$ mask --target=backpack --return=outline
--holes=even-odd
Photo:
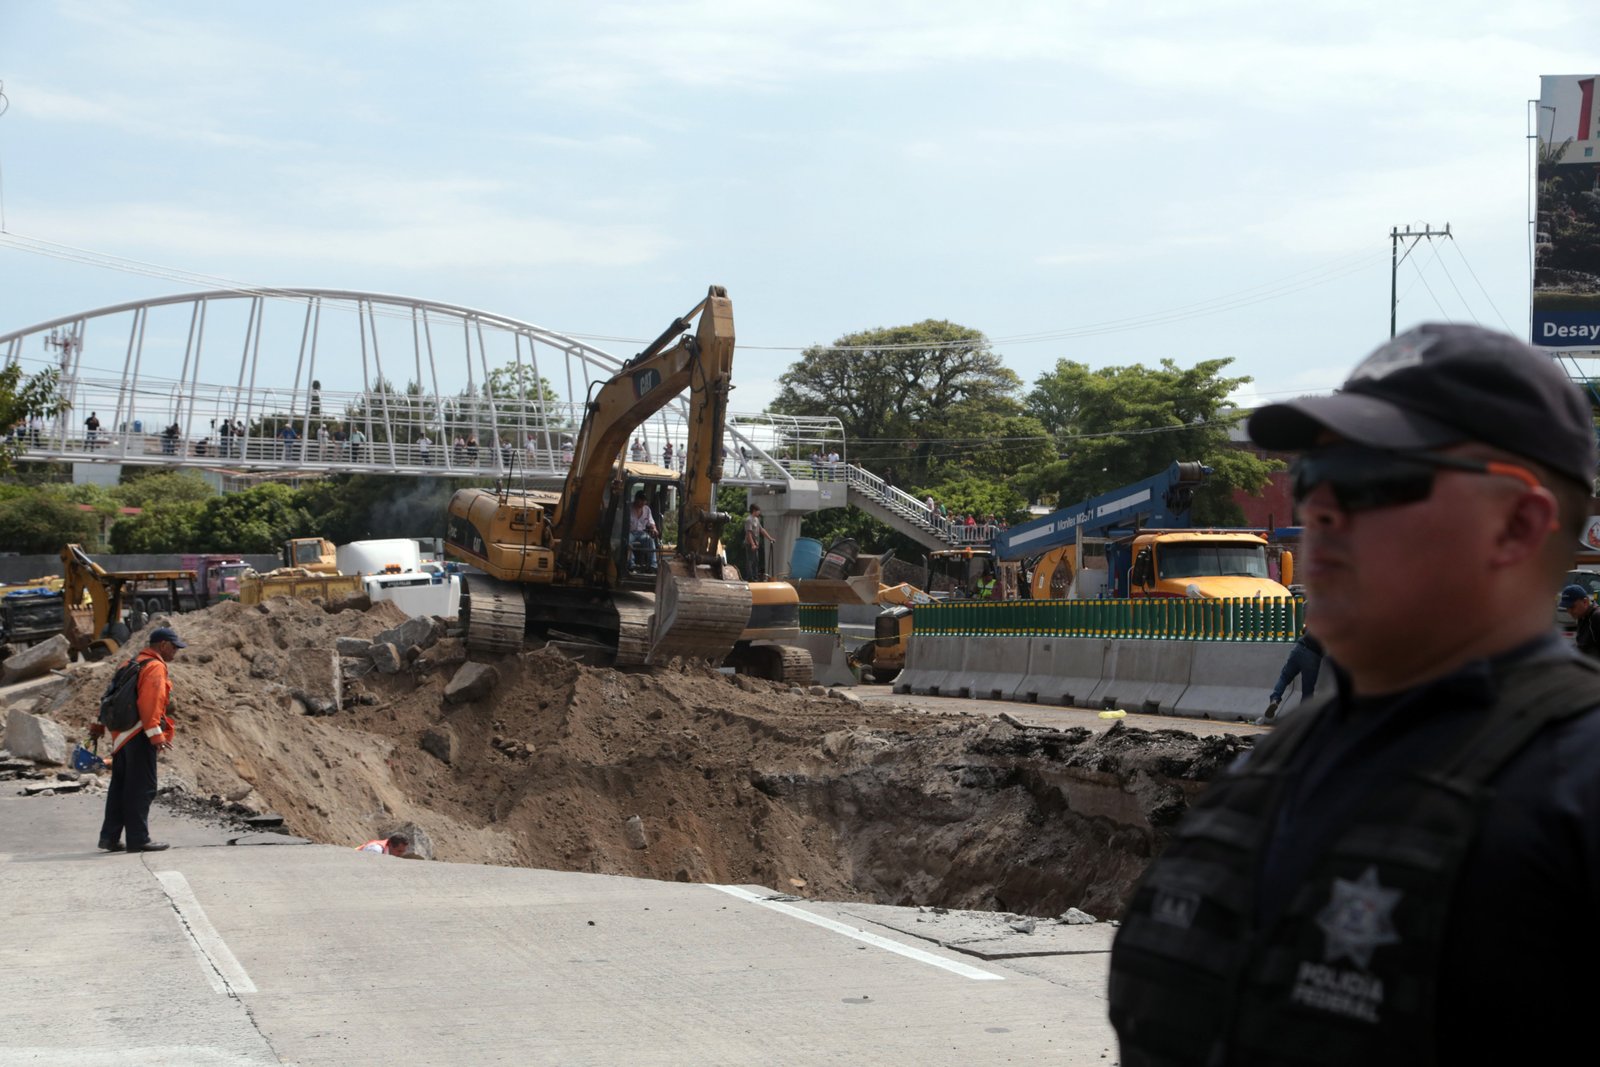
[[[125,663],[115,672],[101,698],[98,721],[113,733],[129,730],[140,721],[138,702],[138,677],[146,661],[142,658],[136,658]]]

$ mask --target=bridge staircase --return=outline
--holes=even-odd
[[[987,525],[965,526],[932,514],[925,502],[887,483],[881,478],[858,466],[840,463],[830,473],[846,483],[848,503],[909,537],[927,549],[934,550],[987,545],[992,532]]]

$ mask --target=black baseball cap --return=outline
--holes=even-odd
[[[1388,341],[1356,366],[1338,392],[1269,405],[1255,411],[1246,425],[1255,444],[1278,452],[1310,449],[1321,432],[1331,431],[1354,443],[1392,450],[1421,450],[1468,442],[1482,443],[1537,462],[1585,487],[1591,486],[1597,465],[1596,438],[1589,400],[1549,356],[1514,337],[1474,326],[1426,323]]]
[[[178,635],[175,630],[169,627],[161,627],[154,630],[150,635],[148,643],[152,645],[163,641],[170,641],[178,648],[184,648],[188,645]]]

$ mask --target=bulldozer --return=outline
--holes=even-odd
[[[444,553],[471,568],[463,577],[460,615],[469,649],[498,654],[521,648],[525,635],[577,636],[612,649],[616,665],[664,664],[673,660],[696,661],[786,680],[809,681],[812,664],[804,651],[781,644],[782,635],[798,632],[798,600],[785,583],[746,583],[726,561],[720,538],[730,516],[715,509],[715,485],[722,480],[723,438],[735,340],[731,302],[722,287],[712,286],[706,297],[609,378],[593,386],[565,481],[558,494],[500,487],[461,489],[449,501]],[[690,397],[683,472],[622,458],[634,431],[685,389]],[[655,516],[676,515],[677,543],[655,545],[653,568],[629,549],[628,504],[641,494]]]

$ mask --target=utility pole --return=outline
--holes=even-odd
[[[1391,302],[1390,335],[1392,339],[1396,334],[1397,292],[1397,276],[1399,264],[1410,254],[1421,239],[1436,237],[1451,238],[1450,224],[1446,223],[1442,231],[1433,230],[1430,224],[1422,223],[1422,229],[1414,231],[1408,223],[1403,232],[1397,226],[1391,229]],[[1404,255],[1399,252],[1399,245],[1402,239],[1411,239]]]

